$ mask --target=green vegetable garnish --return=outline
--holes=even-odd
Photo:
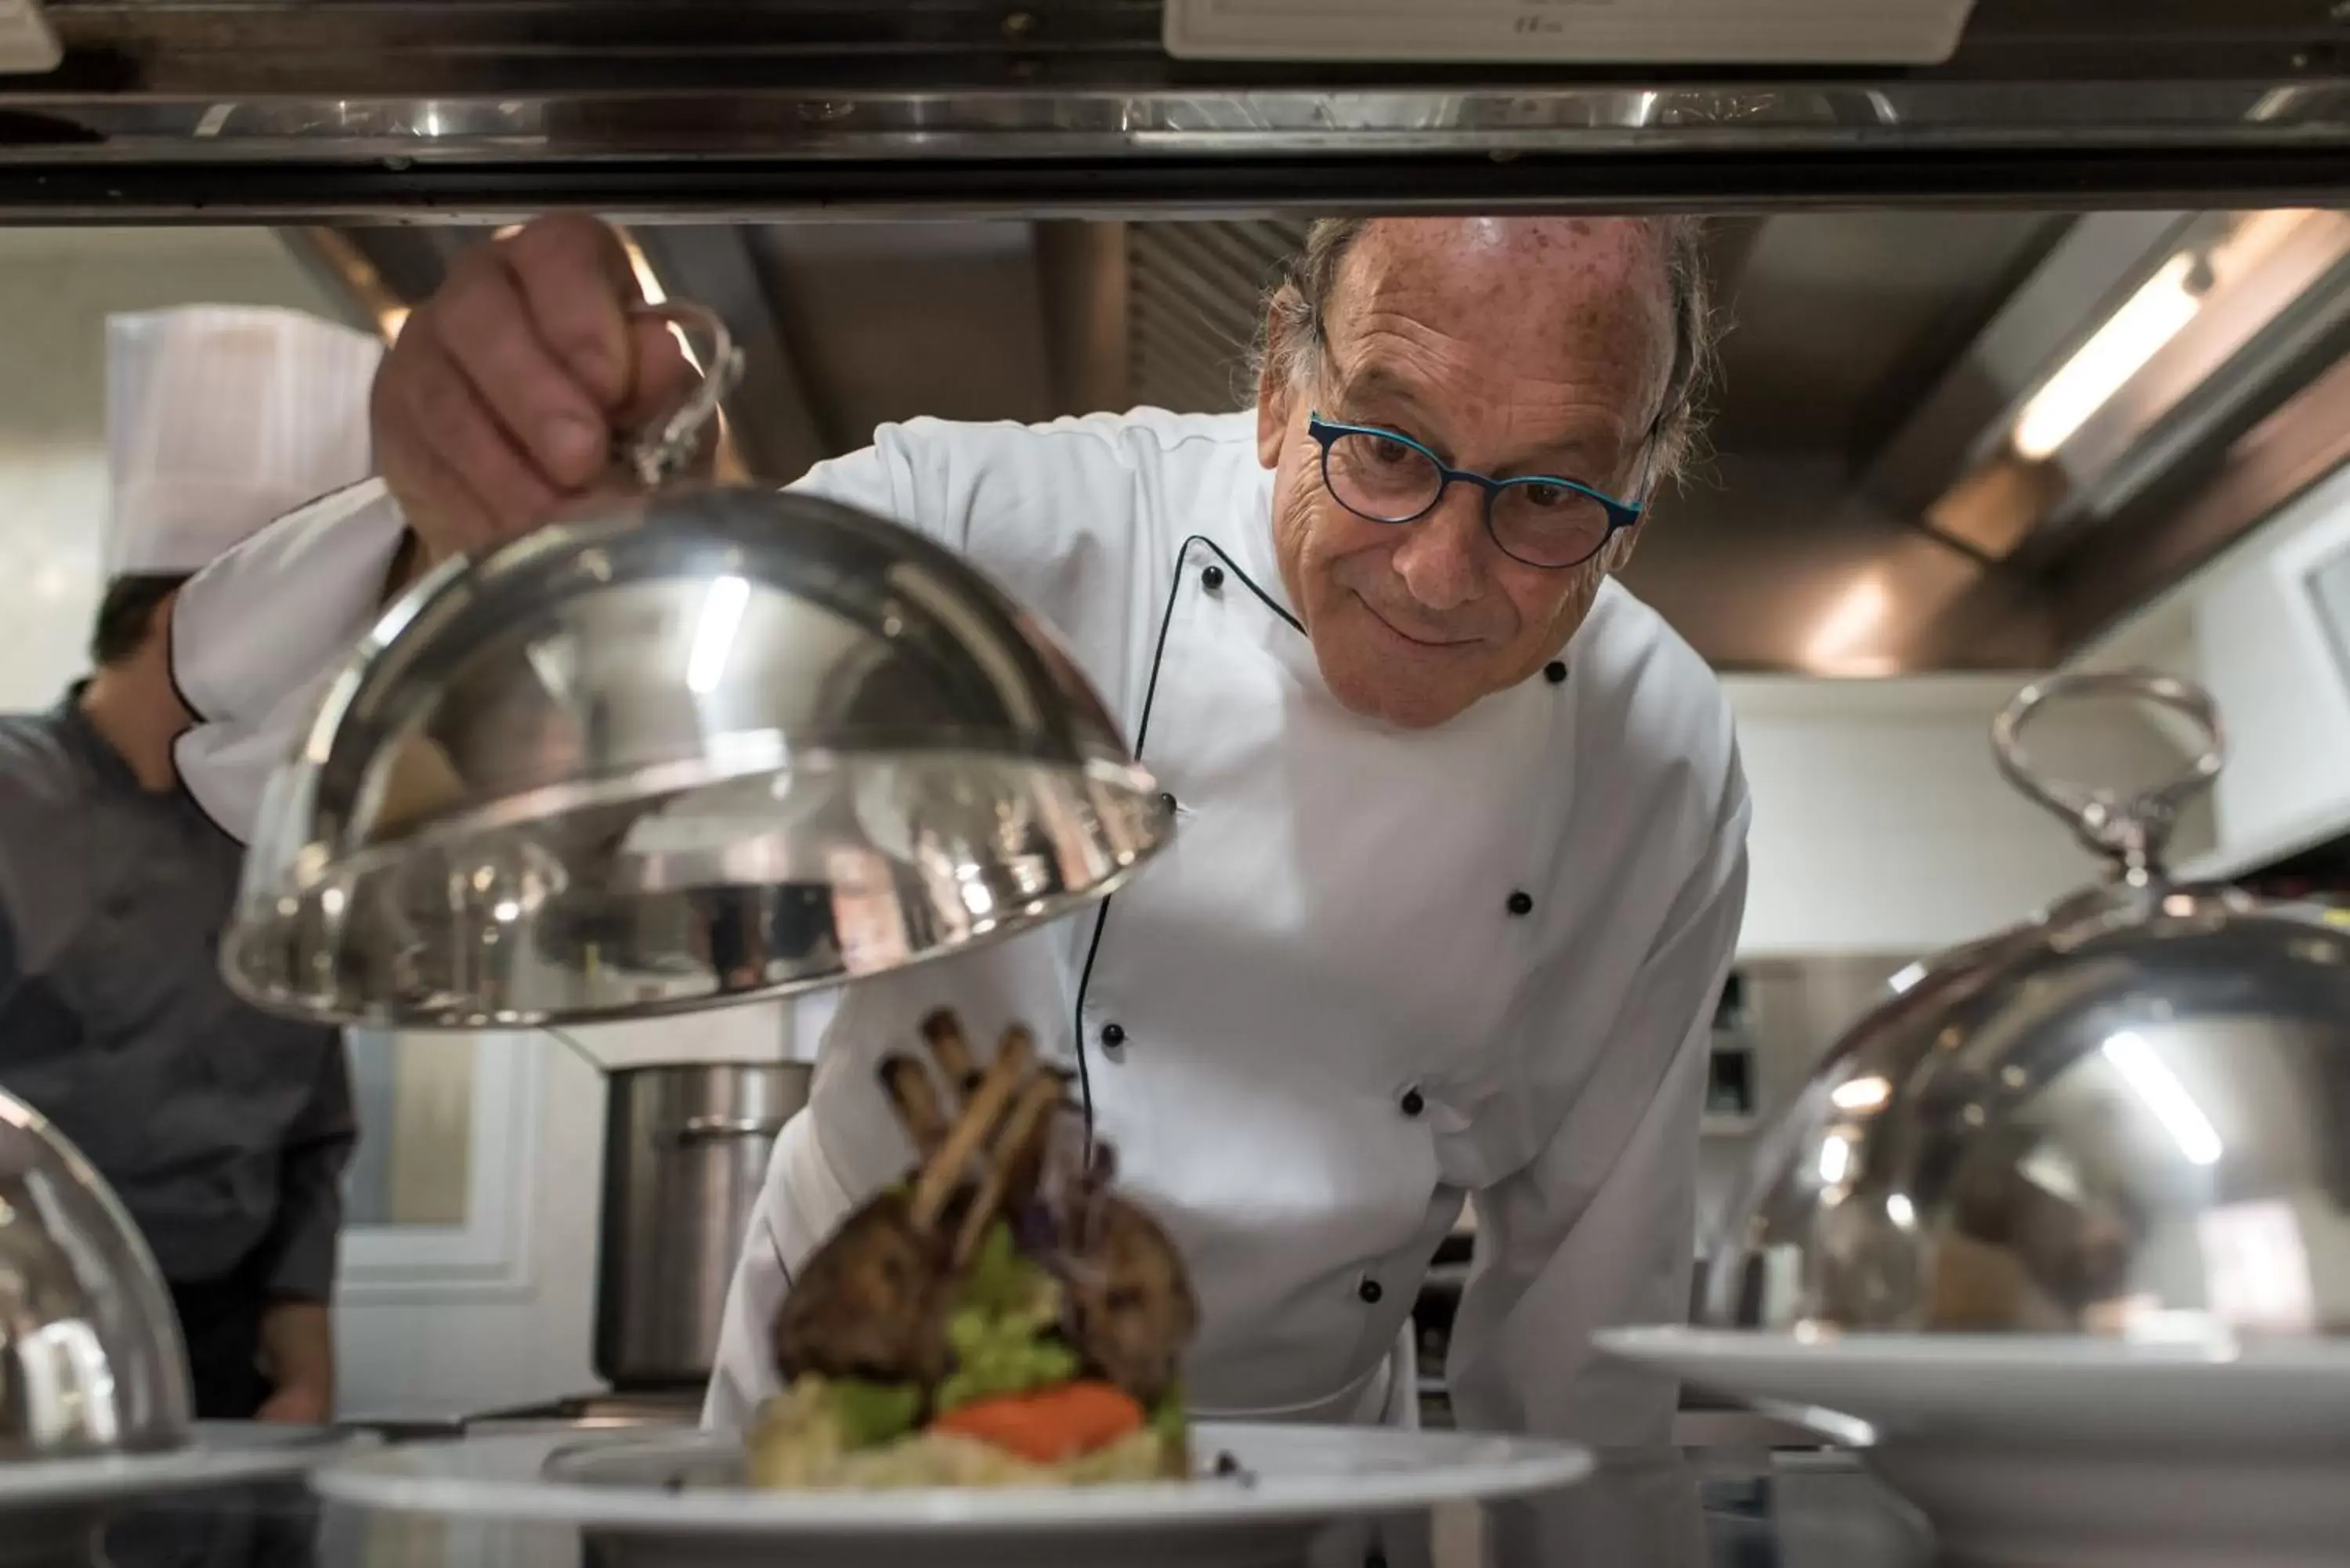
[[[1060,1290],[1047,1271],[1016,1253],[1008,1224],[999,1221],[989,1229],[960,1284],[946,1331],[958,1365],[937,1391],[935,1406],[941,1413],[986,1398],[1024,1393],[1074,1379],[1079,1367],[1076,1354],[1052,1335],[1060,1316]]]
[[[1016,1253],[1009,1225],[1000,1220],[989,1228],[958,1288],[957,1306],[973,1309],[993,1317],[1035,1318],[1042,1309],[1057,1312],[1057,1289],[1051,1278],[1040,1266]]]
[[[1149,1416],[1149,1428],[1165,1442],[1173,1444],[1184,1441],[1188,1428],[1182,1389],[1179,1385],[1169,1389]]]
[[[827,1384],[826,1394],[841,1429],[843,1444],[852,1449],[882,1446],[913,1431],[920,1410],[921,1392],[916,1386],[844,1379]]]
[[[958,1365],[940,1386],[935,1404],[943,1412],[987,1398],[1024,1393],[1074,1379],[1079,1366],[1076,1355],[1065,1345],[1040,1336],[1033,1327],[1007,1320],[988,1320],[975,1314],[959,1313],[950,1321],[950,1338],[957,1353]]]

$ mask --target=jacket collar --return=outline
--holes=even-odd
[[[75,759],[102,784],[138,792],[141,786],[129,763],[96,728],[82,707],[82,699],[90,682],[87,678],[74,682],[50,713],[59,739]]]

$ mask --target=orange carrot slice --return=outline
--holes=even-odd
[[[931,1430],[976,1438],[1035,1463],[1055,1463],[1101,1449],[1144,1427],[1147,1417],[1138,1402],[1111,1384],[1082,1380],[1023,1394],[980,1400],[944,1414],[932,1421]]]

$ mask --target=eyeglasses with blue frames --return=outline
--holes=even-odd
[[[1546,569],[1566,569],[1591,560],[1617,532],[1638,522],[1642,506],[1619,501],[1572,479],[1541,475],[1498,479],[1448,465],[1429,448],[1409,436],[1379,428],[1331,421],[1315,412],[1309,415],[1307,432],[1320,446],[1324,483],[1339,504],[1369,521],[1400,524],[1415,521],[1434,510],[1453,483],[1467,483],[1482,490],[1486,531],[1504,555],[1523,564]]]

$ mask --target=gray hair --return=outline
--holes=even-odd
[[[1641,219],[1656,232],[1663,259],[1674,337],[1674,353],[1660,405],[1648,434],[1640,488],[1681,476],[1703,438],[1703,402],[1716,377],[1718,332],[1705,259],[1703,221],[1691,215]],[[1256,350],[1255,368],[1274,367],[1291,380],[1304,380],[1317,369],[1326,346],[1323,325],[1344,261],[1371,218],[1318,219],[1269,295]]]

